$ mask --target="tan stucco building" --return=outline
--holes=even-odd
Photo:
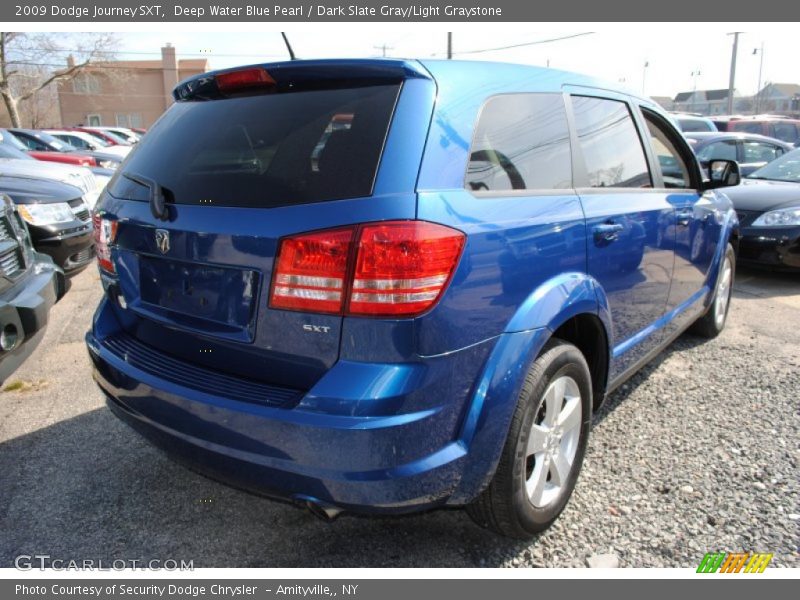
[[[119,61],[92,64],[71,80],[58,82],[58,95],[61,123],[65,127],[81,125],[138,127],[149,128],[172,102],[171,91],[180,80],[209,70],[208,59],[178,59],[175,48],[168,44],[161,49],[161,60]]]

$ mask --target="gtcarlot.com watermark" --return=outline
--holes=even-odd
[[[135,570],[168,571],[194,571],[193,560],[186,561],[182,559],[151,559],[147,560],[129,559],[115,559],[111,560],[95,559],[64,559],[54,558],[46,554],[36,554],[32,555],[20,555],[15,558],[14,563],[15,568],[22,571],[39,570],[70,571],[122,571],[131,569]]]

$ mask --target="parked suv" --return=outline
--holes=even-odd
[[[549,526],[562,511],[575,485],[589,434],[592,413],[614,389],[689,326],[710,337],[724,328],[733,278],[737,221],[727,197],[712,188],[739,182],[735,162],[712,162],[706,183],[689,146],[659,106],[581,76],[525,66],[447,61],[386,60],[295,61],[207,73],[184,81],[174,90],[175,103],[137,145],[100,198],[94,224],[104,295],[86,339],[98,382],[113,412],[158,445],[202,472],[245,489],[294,501],[330,518],[342,510],[370,513],[406,512],[439,506],[467,506],[477,522],[508,536],[527,537]]]
[[[77,186],[33,176],[20,172],[16,173],[0,171],[0,192],[8,195],[18,207],[18,213],[26,221],[30,235],[37,250],[52,257],[58,266],[68,273],[74,273],[86,267],[94,258],[94,242],[90,210],[84,198],[86,193]]]
[[[48,320],[49,310],[65,294],[66,284],[63,272],[48,256],[34,251],[26,226],[17,213],[14,203],[6,196],[0,194],[0,384],[15,371],[32,352],[42,339]]]

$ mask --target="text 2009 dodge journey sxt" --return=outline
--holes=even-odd
[[[86,338],[98,381],[116,415],[191,467],[234,485],[303,504],[318,514],[406,512],[439,506],[465,506],[476,521],[506,535],[525,538],[549,526],[562,511],[576,483],[587,442],[592,412],[614,388],[688,327],[712,337],[725,325],[733,277],[738,223],[727,197],[715,189],[739,181],[736,163],[715,161],[705,182],[688,145],[657,105],[577,75],[525,66],[450,61],[332,60],[267,64],[203,74],[184,81],[173,91],[176,101],[131,153],[102,196],[93,220],[105,294]]]

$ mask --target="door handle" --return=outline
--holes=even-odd
[[[624,225],[617,223],[605,223],[594,226],[593,231],[596,241],[612,242],[617,240],[619,237],[619,233],[624,230]]]
[[[693,217],[693,211],[680,211],[677,215],[677,225],[684,227],[688,227]]]

